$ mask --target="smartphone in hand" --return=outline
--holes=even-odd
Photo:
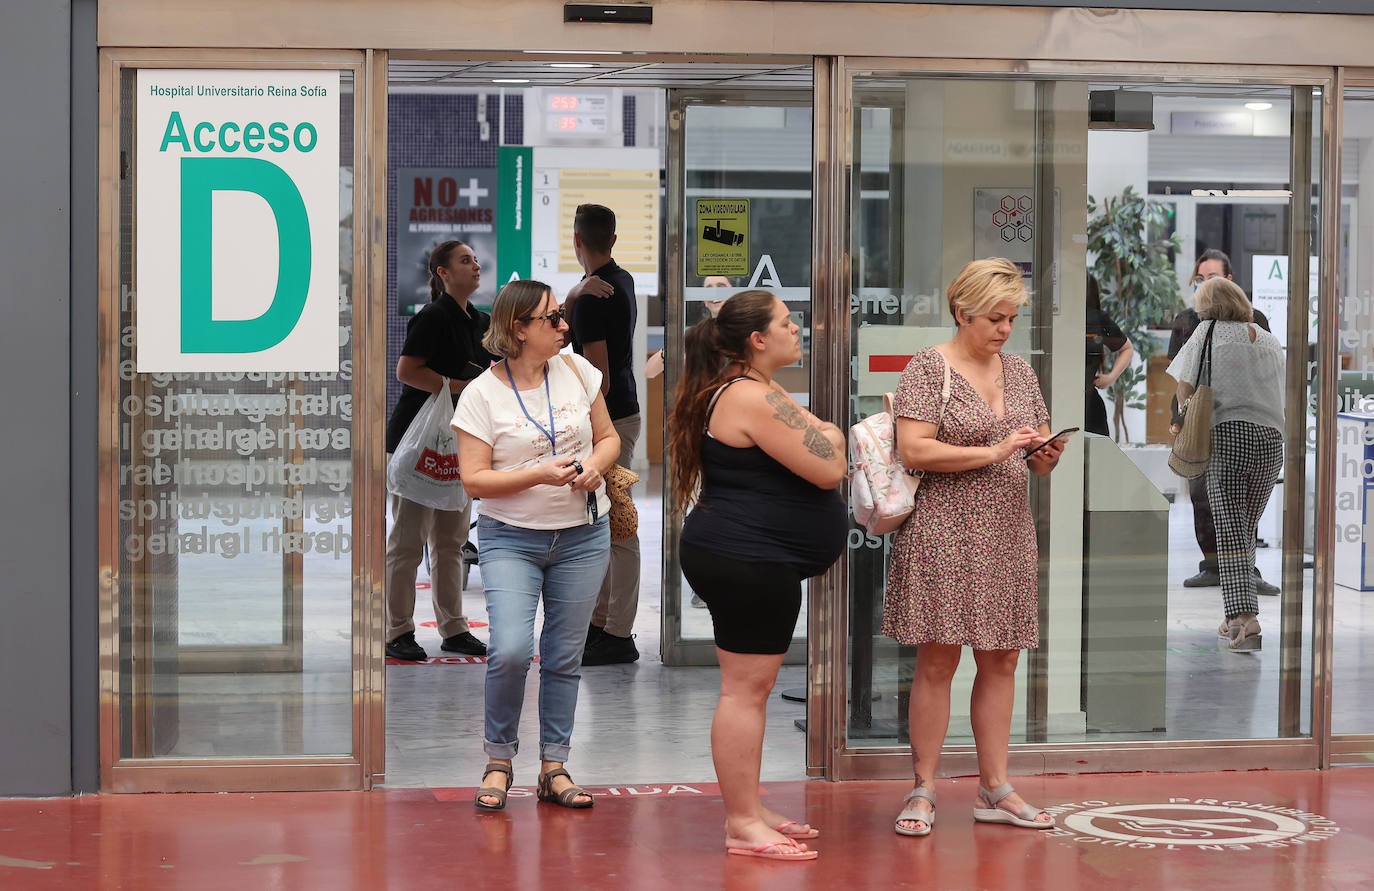
[[[1063,442],[1068,440],[1072,434],[1079,431],[1080,427],[1071,427],[1060,431],[1040,445],[1028,451],[1025,457],[1028,458],[1041,449],[1053,442]]]

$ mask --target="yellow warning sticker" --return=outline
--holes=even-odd
[[[749,199],[696,199],[696,275],[702,277],[715,275],[740,276],[749,274]]]

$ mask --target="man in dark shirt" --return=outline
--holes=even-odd
[[[619,463],[629,468],[641,430],[633,351],[637,309],[632,275],[617,265],[610,254],[616,239],[614,211],[601,205],[587,204],[578,206],[574,222],[574,249],[586,277],[569,292],[567,303],[573,347],[602,373],[601,391],[621,443]],[[599,594],[587,640],[583,663],[587,666],[634,662],[639,658],[632,632],[639,598],[640,548],[637,534],[624,541],[612,543],[609,568]]]
[[[1184,587],[1214,587],[1220,585],[1219,566],[1217,556],[1217,541],[1213,516],[1207,496],[1207,474],[1188,481],[1193,513],[1195,537],[1203,555],[1198,573],[1184,580]],[[1199,256],[1191,283],[1195,286],[1211,278],[1222,277],[1232,281],[1231,261],[1226,253],[1217,249],[1207,249]],[[1195,309],[1188,308],[1178,314],[1172,321],[1168,357],[1172,360],[1187,342],[1202,321]],[[1280,590],[1262,578],[1255,569],[1257,594],[1276,595]],[[1254,322],[1266,331],[1270,331],[1269,321],[1257,308],[1254,312]],[[1175,416],[1179,413],[1175,402]]]

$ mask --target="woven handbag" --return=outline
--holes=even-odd
[[[629,490],[640,479],[637,474],[619,464],[615,464],[604,476],[607,495],[611,502],[609,517],[611,539],[614,543],[624,541],[634,536],[637,532],[639,520],[637,509]]]
[[[1185,479],[1194,479],[1206,473],[1209,464],[1212,444],[1212,421],[1214,406],[1214,396],[1211,384],[1212,378],[1212,340],[1216,322],[1214,320],[1206,335],[1193,393],[1180,409],[1182,420],[1180,431],[1175,437],[1168,463],[1172,470]]]

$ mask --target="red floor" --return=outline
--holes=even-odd
[[[475,815],[469,790],[398,790],[377,792],[246,795],[102,796],[71,800],[0,800],[0,888],[384,889],[451,888],[759,889],[798,888],[1083,889],[1374,888],[1374,769],[1332,771],[1026,778],[1017,786],[1033,803],[1060,807],[1060,830],[1050,833],[971,823],[974,780],[943,781],[936,832],[927,839],[898,838],[889,828],[905,788],[902,783],[782,783],[765,787],[770,807],[805,818],[822,829],[817,862],[772,863],[725,856],[722,851],[722,810],[712,787],[663,785],[603,794],[592,811],[571,811],[515,796],[503,815]]]

